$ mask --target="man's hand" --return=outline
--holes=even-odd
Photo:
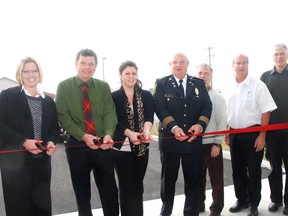
[[[103,142],[100,146],[101,149],[106,150],[112,148],[113,144],[114,144],[113,141],[113,140],[110,135],[106,135],[103,139]]]
[[[265,135],[264,135],[260,133],[256,140],[255,139],[255,143],[254,148],[256,148],[256,152],[258,152],[262,150],[265,146]]]
[[[226,134],[224,137],[224,139],[225,143],[229,146],[230,145],[229,134]]]
[[[172,131],[175,136],[175,139],[181,142],[187,139],[188,138],[189,138],[183,131],[180,127],[175,127],[173,131]]]
[[[188,142],[191,142],[197,138],[197,136],[193,136],[194,135],[202,133],[203,129],[201,125],[197,124],[193,125],[189,130],[189,131],[191,134],[192,135],[188,140]]]
[[[89,134],[84,134],[82,138],[82,140],[86,143],[89,148],[95,150],[100,148],[99,145],[95,144],[94,142],[95,140],[99,140],[99,137]]]
[[[221,149],[219,145],[219,147],[215,145],[213,145],[211,149],[211,157],[214,158],[218,156],[220,152],[220,148]]]

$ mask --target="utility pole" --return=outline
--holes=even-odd
[[[208,50],[208,55],[209,65],[212,66],[212,57],[214,57],[214,54],[211,54],[211,50],[215,48],[210,46],[206,49]]]
[[[103,76],[103,81],[105,81],[105,74],[104,61],[108,58],[103,57],[105,58],[102,58],[102,62]]]
[[[207,51],[208,49],[208,54],[209,66],[212,67],[212,57],[216,56],[213,54],[212,56],[211,51],[214,47],[208,46]],[[211,80],[211,86],[213,86],[213,80]]]

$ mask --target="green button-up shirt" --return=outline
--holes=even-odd
[[[56,100],[56,106],[58,114],[59,121],[61,125],[67,132],[71,136],[75,138],[80,141],[85,133],[85,124],[83,111],[82,98],[82,89],[83,81],[77,76],[76,76],[60,82],[57,89]],[[110,88],[106,82],[92,78],[87,83],[87,88],[91,106],[97,136],[102,137],[109,135],[113,136],[114,131],[117,124],[117,118],[113,101]]]

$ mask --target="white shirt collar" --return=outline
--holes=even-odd
[[[37,87],[37,95],[34,97],[40,97],[40,96],[44,99],[45,98],[45,94],[44,93],[41,89],[40,84],[38,84]],[[32,98],[32,96],[29,92],[25,87],[23,84],[22,87],[21,91],[24,91],[26,95],[31,96]]]
[[[187,73],[183,79],[182,78],[183,82],[183,84],[182,82],[183,86],[186,86],[187,78]],[[180,83],[179,82],[180,78],[179,80],[178,78],[174,76],[174,77],[177,82],[179,86]]]
[[[238,85],[245,85],[243,84],[249,85],[251,78],[249,74],[247,74],[246,78],[240,83],[237,82],[236,77],[235,75],[235,83]]]

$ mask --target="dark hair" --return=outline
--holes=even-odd
[[[129,67],[133,67],[137,70],[135,71],[138,71],[138,68],[135,62],[128,60],[123,62],[122,62],[119,68],[119,74],[121,75],[126,68]],[[140,88],[141,90],[142,86],[142,83],[138,78],[137,81],[136,86]],[[121,87],[122,89],[122,86]]]
[[[119,68],[119,74],[121,75],[124,70],[128,67],[133,67],[137,70],[135,71],[138,71],[138,67],[137,66],[133,61],[128,60],[123,62],[122,62]]]
[[[76,62],[79,60],[80,56],[85,56],[85,57],[89,56],[93,56],[95,59],[96,66],[98,62],[96,53],[92,50],[90,49],[83,49],[79,51],[76,56]]]

